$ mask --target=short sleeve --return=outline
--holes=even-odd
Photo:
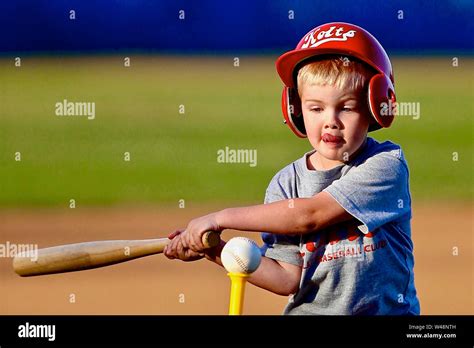
[[[400,149],[396,151],[389,151],[376,154],[358,166],[350,170],[343,176],[324,189],[349,213],[363,223],[359,228],[364,234],[376,229],[383,225],[404,217],[411,218],[411,200],[409,190],[409,175],[407,166]]]
[[[300,266],[302,265],[302,259],[300,255],[300,250],[299,246],[301,237],[298,235],[287,235],[268,233],[262,233],[262,239],[264,243],[262,250],[262,254],[265,256],[273,259],[279,261]],[[266,191],[264,204],[291,198],[285,191],[284,183],[279,180],[279,175],[277,174],[271,181]]]

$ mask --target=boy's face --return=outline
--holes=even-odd
[[[316,152],[314,156],[326,170],[345,162],[358,150],[365,141],[370,121],[369,111],[361,93],[339,89],[329,85],[322,86],[304,84],[301,93],[302,108],[306,132],[309,140]]]

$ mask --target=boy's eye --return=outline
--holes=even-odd
[[[343,110],[345,112],[352,112],[354,109],[350,107],[343,107],[342,111]]]
[[[318,107],[313,107],[309,110],[316,112],[322,112],[322,108]]]

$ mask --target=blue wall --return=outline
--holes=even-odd
[[[324,1],[293,0],[283,1],[225,1],[197,0],[193,1],[111,0],[107,1],[79,0],[3,0],[0,4],[0,52],[30,51],[141,50],[188,52],[280,51],[294,47],[300,37],[313,27],[322,23],[335,20],[351,22],[363,26],[375,35],[389,51],[404,51],[408,53],[419,53],[437,51],[469,51],[473,49],[473,36],[474,0],[417,1],[413,0],[371,1],[352,0]],[[177,19],[179,9],[185,10],[185,21]],[[69,20],[70,9],[76,10],[76,20]],[[404,20],[397,19],[397,10],[404,10]],[[288,20],[288,10],[294,10],[295,20]]]

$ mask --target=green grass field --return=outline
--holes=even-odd
[[[208,202],[261,202],[269,181],[277,171],[310,149],[309,143],[294,136],[282,123],[280,107],[281,84],[274,68],[274,58],[240,57],[240,68],[233,67],[233,57],[205,58],[145,56],[132,57],[132,67],[123,67],[123,57],[23,57],[21,68],[15,68],[11,59],[0,58],[0,206],[67,206],[70,198],[83,205],[160,203],[175,204],[182,198],[189,204]],[[370,134],[378,140],[390,140],[402,145],[410,168],[411,188],[414,200],[472,200],[473,143],[473,58],[461,58],[457,68],[451,66],[451,58],[394,58],[398,100],[421,102],[421,117],[417,120],[407,117],[397,118],[392,128]],[[86,117],[59,117],[55,115],[55,104],[63,100],[96,102],[96,118],[88,121]],[[217,163],[217,151],[226,147],[258,150],[258,165]],[[131,162],[124,161],[124,152],[131,152]],[[179,114],[179,104],[185,105],[185,114]],[[21,162],[15,161],[15,152],[21,152]],[[453,162],[453,152],[458,152],[459,160]]]

